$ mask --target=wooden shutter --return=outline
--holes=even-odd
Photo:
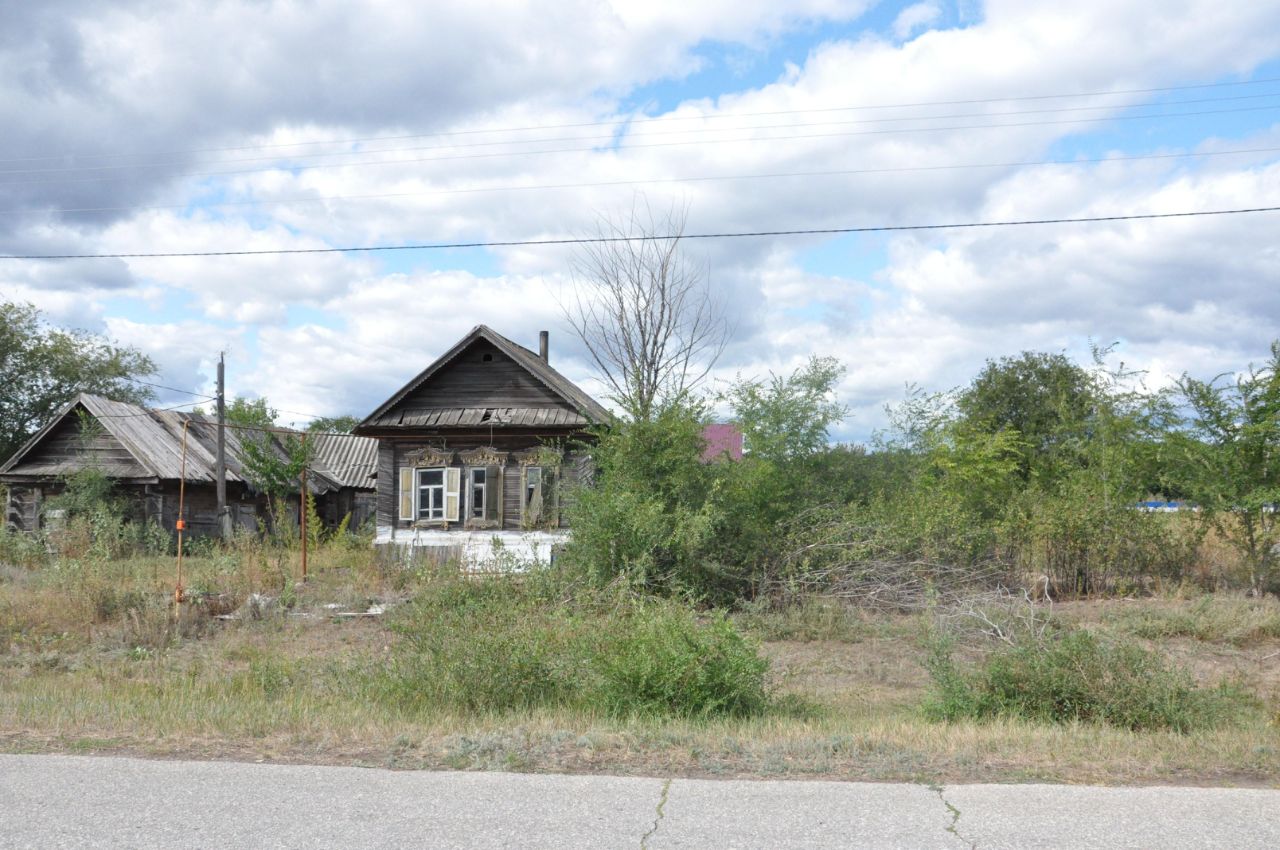
[[[542,494],[543,470],[538,466],[523,466],[521,474],[520,501],[521,507],[521,526],[527,529],[536,527],[541,519],[543,505]]]
[[[485,467],[485,499],[483,517],[485,521],[498,521],[500,517],[500,507],[503,497],[500,467],[495,465]]]
[[[543,524],[549,528],[556,528],[559,524],[559,499],[560,489],[559,475],[560,471],[559,467],[545,467],[543,474],[543,497],[544,501]]]
[[[461,467],[447,467],[445,471],[445,504],[444,517],[447,522],[459,522],[461,481]]]
[[[401,519],[411,520],[415,518],[415,494],[414,469],[410,467],[401,467],[399,471],[399,514]]]

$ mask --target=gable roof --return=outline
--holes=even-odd
[[[105,432],[119,442],[145,474],[118,474],[111,477],[177,480],[184,476],[188,482],[215,482],[217,427],[216,419],[202,414],[152,409],[89,394],[79,394],[0,467],[0,477],[35,476],[56,476],[76,471],[84,465],[69,461],[57,465],[25,463],[57,428],[81,408],[100,424]],[[376,463],[376,440],[354,436],[333,438],[318,446],[308,473],[308,489],[318,494],[345,486],[369,488]],[[241,461],[244,450],[237,428],[226,429],[226,477],[228,482],[246,482]],[[269,434],[274,448],[283,455],[284,449],[275,434]],[[182,441],[184,426],[187,431],[185,466],[183,460]],[[334,472],[330,463],[349,467]],[[340,442],[345,439],[351,442],[345,446]]]
[[[537,354],[482,324],[476,327],[363,420],[357,430],[372,427],[432,427],[447,426],[464,427],[477,426],[558,425],[581,426],[608,421],[610,414],[605,408],[553,368]],[[569,405],[576,413],[504,406],[498,398],[491,407],[437,407],[416,409],[395,415],[396,407],[479,340],[487,341],[518,365],[538,382]]]

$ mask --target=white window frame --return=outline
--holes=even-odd
[[[466,514],[469,519],[485,519],[488,493],[488,471],[486,467],[471,467],[468,473],[467,502]],[[476,480],[477,473],[482,477],[478,484]],[[479,496],[479,506],[476,505],[477,489]]]
[[[418,520],[437,521],[444,521],[446,517],[447,472],[445,467],[426,467],[415,469],[415,515]],[[432,491],[438,491],[438,503],[426,506],[430,515],[424,515],[423,490]],[[439,484],[424,485],[422,481],[423,473],[437,472],[441,475]]]
[[[531,486],[529,479],[532,473],[536,470],[537,474],[537,485],[531,485],[535,487],[540,498],[543,492],[544,468],[540,465],[529,465],[525,470],[523,485],[523,492],[521,498],[522,516],[526,516],[532,501],[531,494]]]

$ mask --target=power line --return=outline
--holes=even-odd
[[[1101,216],[908,225],[886,225],[876,226],[682,234],[488,241],[377,246],[185,252],[123,253],[40,255],[0,255],[0,260],[129,259],[310,254],[541,246],[550,246],[680,240],[770,237],[989,228],[1034,225],[1115,222],[1232,215],[1280,211],[1280,206],[1217,210]]]
[[[109,206],[47,209],[39,211],[52,214],[140,210],[185,209],[196,203],[202,208],[219,208],[253,206],[268,206],[339,201],[386,199],[461,194],[569,189],[680,183],[838,176],[1040,166],[1068,166],[1151,160],[1162,160],[1243,155],[1280,152],[1280,146],[1245,149],[1071,159],[874,168],[822,170],[728,175],[711,175],[549,184],[488,186],[437,189],[418,192],[372,193],[366,194],[216,202],[210,203],[189,202],[178,204]],[[32,213],[31,209],[0,210],[0,215],[19,215]]]
[[[126,380],[141,385],[173,392],[194,396],[202,400],[215,401],[216,397],[203,394],[192,391],[167,386],[142,380],[127,376],[121,376]]]
[[[351,433],[310,431],[299,429],[282,428],[277,426],[259,426],[226,422],[225,427],[230,429],[282,433],[296,435],[353,437]],[[149,417],[157,413],[177,411],[182,408],[197,405],[200,401],[193,401],[162,408],[141,408],[137,413],[119,414],[93,414],[98,419],[116,419]],[[207,416],[202,420],[192,420],[192,424],[214,427],[218,424]],[[277,411],[309,417],[313,419],[322,418],[312,414],[303,414],[296,411]],[[177,392],[191,392],[165,387]],[[125,378],[140,383],[148,383],[129,378]],[[152,384],[146,384],[150,386],[159,386]],[[214,399],[206,397],[209,401]]]
[[[180,408],[192,406],[201,403],[196,401],[179,404],[169,407],[155,409],[145,408],[140,412],[127,414],[94,414],[95,418],[102,419],[112,419],[135,418],[149,416],[155,413],[174,411],[179,410]]]
[[[262,150],[309,145],[342,145],[376,141],[395,141],[411,139],[507,132],[518,132],[595,127],[641,126],[646,124],[701,120],[720,120],[736,118],[868,110],[970,105],[1005,102],[1017,102],[1140,94],[1154,94],[1258,85],[1280,82],[1280,77],[1163,87],[1136,88],[1105,91],[1078,92],[881,104],[868,104],[701,115],[674,115],[601,121],[481,128],[388,136],[377,136],[294,142],[156,151],[141,154],[127,153],[66,154],[4,159],[0,162],[52,161],[69,157],[94,158],[143,155],[147,156],[182,155],[248,150]]]
[[[639,149],[696,145],[770,142],[879,135],[945,132],[959,130],[984,130],[1121,121],[1148,120],[1156,118],[1176,118],[1233,113],[1264,111],[1279,109],[1280,104],[1219,110],[1206,110],[1160,114],[1120,116],[1103,116],[1091,118],[988,124],[955,125],[923,128],[904,128],[801,134],[781,136],[710,139],[622,144],[610,149],[619,152]],[[400,159],[290,165],[286,164],[257,168],[184,172],[183,177],[233,175],[287,170],[293,172],[318,169],[415,164],[421,163],[600,151],[599,146],[587,147],[463,154]],[[0,182],[0,188],[8,186],[117,181],[133,179],[133,176],[105,176],[49,179],[47,180],[21,180]]]
[[[850,120],[725,127],[705,127],[632,134],[627,139],[647,139],[667,136],[729,131],[779,130],[873,124],[892,122],[947,120],[973,118],[984,119],[1070,112],[1117,110],[1140,107],[1145,104],[1130,103],[1096,106],[1082,106],[996,112],[888,117]],[[217,165],[286,160],[292,162],[303,158],[334,157],[456,149],[465,149],[522,144],[545,144],[580,141],[591,142],[610,142],[619,137],[607,135],[495,140],[402,148],[370,149],[265,156],[215,160],[206,164]],[[47,168],[0,170],[0,175],[48,174],[152,168],[161,168],[185,164],[180,160],[95,165],[71,165]],[[1181,100],[1166,105],[1213,103],[1280,97],[1280,91],[1238,96]],[[1195,115],[1199,112],[1167,112],[1131,117],[1135,118]],[[1277,108],[1274,104],[1259,109]]]

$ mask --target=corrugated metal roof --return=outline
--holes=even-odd
[[[310,437],[308,442],[313,442],[315,463],[323,466],[340,486],[362,489],[374,489],[378,447],[377,439],[348,435],[317,434]]]
[[[518,424],[549,425],[553,424],[584,425],[608,422],[611,416],[605,408],[553,368],[537,354],[498,333],[485,325],[478,325],[448,351],[420,373],[365,419],[358,427],[425,427],[416,420],[420,411],[395,412],[395,407],[410,393],[420,386],[478,339],[487,340],[525,369],[537,380],[573,406],[577,410],[564,412],[573,419],[562,422],[523,422]],[[483,416],[484,411],[526,411],[534,409],[520,408],[432,408],[432,425],[466,427],[472,424],[481,426],[514,427],[516,422],[491,423],[488,419],[473,424],[470,420],[475,415]],[[479,415],[462,411],[480,411]],[[530,419],[527,413],[516,414]]]
[[[83,408],[120,442],[146,471],[145,475],[122,476],[178,480],[184,476],[188,482],[215,482],[216,476],[217,424],[213,417],[186,412],[150,410],[137,405],[82,393],[65,407],[0,469],[3,475],[48,475],[43,465],[25,465],[21,462],[57,425],[78,408]],[[318,445],[308,476],[308,489],[317,494],[344,486],[372,488],[372,475],[376,467],[377,442],[368,438],[349,436],[323,437],[314,434],[309,440],[324,441],[324,449]],[[226,435],[227,481],[245,482],[241,457],[245,454],[242,439],[250,439],[250,432],[228,427]],[[284,457],[285,451],[277,433],[264,432],[279,456]],[[184,465],[182,445],[184,423],[187,430],[187,445]]]

